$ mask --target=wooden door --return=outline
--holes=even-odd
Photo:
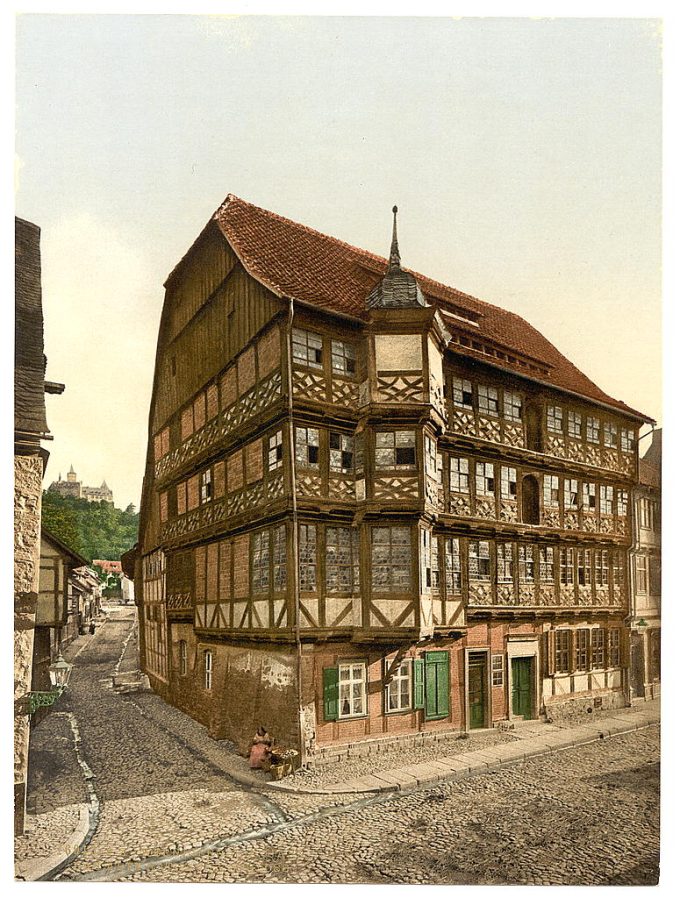
[[[425,720],[443,719],[449,715],[449,691],[450,687],[449,674],[449,653],[445,651],[425,652],[425,683]]]
[[[469,729],[483,728],[486,723],[486,655],[470,655],[468,665],[468,688],[469,722]]]
[[[532,658],[512,658],[512,711],[514,716],[521,717],[526,720],[532,719]]]

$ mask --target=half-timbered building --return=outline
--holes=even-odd
[[[229,196],[167,279],[156,361],[136,571],[144,670],[155,690],[220,736],[246,748],[257,724],[263,724],[283,743],[299,746],[304,757],[329,757],[362,740],[388,741],[420,734],[490,727],[499,721],[571,714],[588,707],[623,705],[627,692],[628,551],[631,544],[631,491],[637,479],[637,431],[647,417],[604,393],[528,323],[514,314],[402,268],[395,224],[389,261]]]

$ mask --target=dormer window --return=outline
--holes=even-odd
[[[452,381],[452,392],[453,404],[455,407],[472,410],[473,406],[473,396],[472,385],[469,380],[454,377]]]
[[[483,385],[478,386],[478,404],[480,414],[496,417],[499,415],[499,410],[498,391],[496,388]]]
[[[309,367],[319,369],[323,368],[323,349],[322,338],[320,335],[297,328],[293,328],[292,336],[293,350],[293,360],[297,363]]]

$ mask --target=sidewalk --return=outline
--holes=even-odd
[[[443,780],[457,779],[484,772],[490,769],[520,762],[544,754],[571,748],[657,724],[660,720],[660,700],[653,700],[637,706],[602,715],[593,720],[574,726],[562,726],[534,721],[517,723],[514,730],[508,732],[513,740],[481,750],[465,752],[420,763],[390,768],[375,773],[371,771],[371,756],[365,761],[365,775],[342,781],[330,783],[324,787],[306,787],[303,777],[293,777],[283,781],[269,783],[268,788],[275,790],[303,794],[371,793],[402,791]]]

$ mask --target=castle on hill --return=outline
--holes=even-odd
[[[67,496],[75,498],[82,498],[92,502],[104,501],[113,504],[113,493],[104,480],[100,487],[93,487],[87,486],[77,479],[76,473],[72,465],[64,481],[60,472],[58,480],[51,483],[48,490],[57,493],[62,496]]]

